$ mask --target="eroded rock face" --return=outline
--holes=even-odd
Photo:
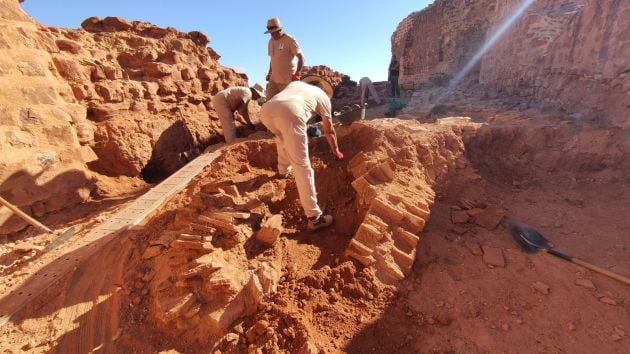
[[[151,24],[112,17],[101,19],[94,17],[83,21],[83,31],[41,26],[21,10],[18,0],[0,0],[0,78],[2,85],[0,96],[0,149],[4,157],[0,166],[0,194],[29,212],[38,215],[85,201],[89,196],[98,175],[89,171],[112,176],[127,176],[152,175],[158,178],[170,174],[187,162],[182,153],[220,140],[221,128],[209,99],[212,95],[229,86],[247,85],[247,76],[218,64],[219,55],[207,46],[209,38],[201,32],[182,33],[172,28],[162,29]],[[10,213],[3,209],[0,224],[8,228],[2,232],[13,232],[25,225],[19,221],[9,221]]]
[[[146,172],[166,175],[173,172],[186,162],[179,158],[180,154],[193,148],[207,145],[221,130],[210,102],[210,97],[226,87],[237,85],[247,85],[247,77],[217,63],[219,57],[215,52],[205,46],[210,40],[201,32],[182,33],[172,28],[163,29],[146,23],[111,17],[103,19],[92,17],[82,23],[83,31],[57,30],[67,41],[56,43],[60,51],[53,56],[59,73],[69,82],[76,100],[88,107],[87,118],[94,123],[95,131],[93,147],[99,158],[92,167],[101,172],[110,175],[138,176],[147,167]]]
[[[526,103],[542,103],[571,112],[581,113],[580,119],[598,121],[628,127],[630,122],[626,117],[630,100],[630,64],[627,59],[630,55],[630,45],[626,34],[630,19],[630,3],[616,0],[574,0],[568,1],[545,0],[534,2],[523,15],[497,42],[467,77],[471,83],[480,83],[491,99],[501,95],[514,97]],[[438,0],[422,11],[413,13],[401,22],[392,37],[392,52],[401,58],[401,70],[400,83],[405,87],[411,88],[428,82],[444,87],[468,61],[521,2],[514,0],[490,1]]]
[[[0,79],[2,86],[0,94],[0,195],[32,215],[38,216],[87,200],[94,185],[93,178],[84,165],[95,155],[89,147],[81,145],[80,141],[89,138],[90,130],[85,128],[85,108],[76,102],[69,86],[57,76],[51,49],[56,46],[54,40],[42,34],[38,25],[20,9],[17,0],[1,0],[0,5]],[[22,229],[26,224],[4,208],[0,208],[0,235]]]

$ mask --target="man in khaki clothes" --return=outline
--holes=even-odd
[[[229,144],[236,140],[236,132],[234,112],[238,111],[249,126],[253,127],[249,114],[248,104],[251,99],[256,100],[264,96],[261,85],[257,84],[250,88],[237,86],[229,88],[219,92],[212,97],[211,101],[213,106],[219,117],[226,143]]]
[[[278,174],[285,179],[293,169],[301,204],[308,219],[308,230],[315,230],[324,228],[332,224],[334,218],[330,215],[324,215],[319,207],[315,188],[314,173],[310,163],[307,132],[307,122],[314,114],[319,114],[322,118],[323,131],[331,150],[338,160],[343,160],[343,155],[339,150],[336,134],[331,122],[331,103],[330,98],[333,92],[332,86],[319,77],[315,77],[313,84],[298,81],[289,83],[286,88],[264,104],[261,110],[261,121],[276,137],[276,143],[278,158]]]
[[[271,57],[269,71],[266,77],[268,82],[266,92],[268,100],[285,88],[291,81],[300,81],[300,75],[304,62],[303,54],[299,45],[293,37],[283,32],[279,18],[272,18],[267,21],[267,31],[264,33],[270,33],[271,37],[268,44],[268,55]],[[296,65],[294,61],[295,56],[298,60]]]

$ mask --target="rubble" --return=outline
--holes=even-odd
[[[277,214],[271,216],[262,223],[259,231],[255,235],[256,239],[266,245],[269,246],[273,245],[277,238],[281,235],[283,231],[282,220],[282,215]]]

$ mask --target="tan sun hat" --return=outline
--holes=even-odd
[[[319,76],[313,75],[308,75],[301,79],[301,81],[318,87],[324,91],[329,98],[332,98],[333,94],[333,86],[328,81],[323,78]]]
[[[254,90],[260,97],[261,98],[265,99],[266,97],[264,88],[258,83],[257,83],[249,89]]]
[[[267,20],[267,31],[263,32],[265,33],[269,33],[276,32],[282,30],[282,27],[279,18],[275,17]]]

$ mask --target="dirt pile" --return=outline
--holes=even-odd
[[[627,113],[630,96],[627,58],[630,50],[623,32],[630,20],[628,3],[614,0],[578,0],[568,1],[547,0],[534,2],[517,22],[502,35],[495,45],[468,76],[469,83],[483,85],[476,89],[485,91],[490,98],[505,96],[516,98],[524,105],[533,106],[545,105],[579,114],[575,117],[585,121],[593,121],[628,127]],[[393,53],[401,58],[401,85],[421,86],[427,84],[445,86],[490,38],[521,2],[515,1],[490,1],[438,0],[422,11],[414,13],[401,22],[392,37]]]

